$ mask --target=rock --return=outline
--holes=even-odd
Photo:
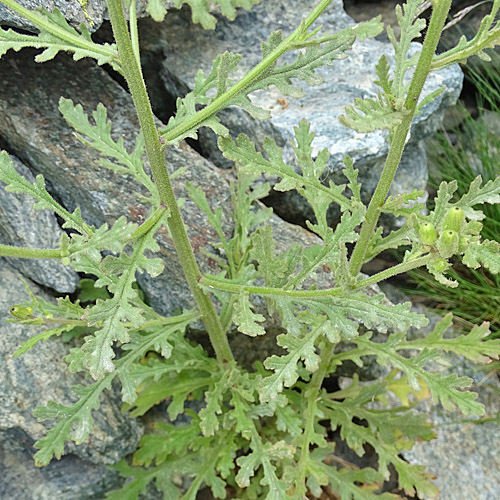
[[[284,159],[293,164],[293,155],[289,140],[293,134],[293,128],[306,116],[317,136],[313,144],[315,152],[327,147],[330,155],[325,181],[331,178],[340,183],[344,183],[342,159],[348,154],[355,160],[363,186],[363,197],[367,201],[375,186],[388,150],[386,131],[378,131],[368,134],[360,134],[341,125],[338,120],[345,107],[358,97],[375,96],[377,91],[372,81],[376,78],[374,65],[383,53],[392,54],[392,47],[386,42],[370,40],[354,45],[348,57],[320,70],[325,82],[321,86],[305,88],[306,98],[282,100],[277,90],[252,94],[254,103],[272,111],[271,121],[257,121],[241,110],[228,109],[221,116],[223,122],[239,124],[232,130],[236,134],[245,131],[259,146],[265,137],[272,137],[280,145],[285,145]],[[162,24],[156,24],[146,18],[141,24],[141,37],[144,49],[156,52],[163,51],[165,60],[161,74],[168,92],[176,96],[183,96],[193,85],[196,72],[200,67],[207,74],[216,55],[227,50],[244,54],[240,75],[260,60],[260,40],[266,40],[272,31],[282,27],[286,35],[299,24],[303,14],[310,10],[310,2],[302,0],[271,0],[256,6],[249,12],[242,12],[233,23],[220,20],[215,31],[207,32],[190,23],[187,11],[172,12]],[[431,74],[424,90],[424,96],[442,86],[446,88],[442,95],[424,108],[422,113],[415,118],[409,142],[393,188],[392,193],[417,189],[425,190],[427,178],[426,159],[421,140],[439,128],[445,109],[456,101],[461,90],[462,74],[457,65]],[[286,218],[294,220],[309,217],[309,211],[300,195],[275,194],[272,203],[277,212]],[[354,24],[343,9],[340,1],[335,1],[318,21],[324,26],[325,32],[338,30]],[[231,164],[222,157],[216,145],[214,133],[205,128],[200,131],[199,150],[220,167],[227,167]],[[330,220],[335,221],[339,211],[333,209]],[[414,44],[413,51],[418,50],[418,44]]]
[[[0,197],[0,243],[31,248],[58,248],[61,231],[53,213],[47,210],[38,210],[34,208],[35,200],[27,195],[10,193],[2,190]],[[42,285],[53,289],[61,293],[74,293],[79,280],[77,273],[64,266],[56,259],[40,259],[34,260],[9,258],[9,264],[17,269],[25,276]],[[26,166],[15,157],[12,157],[15,169],[29,181],[34,183],[34,176]]]
[[[2,363],[0,367],[0,469],[2,476],[0,498],[30,499],[61,498],[95,498],[86,493],[88,488],[91,494],[103,493],[112,484],[119,484],[114,473],[110,473],[101,465],[115,463],[134,450],[142,433],[142,424],[121,413],[121,397],[119,391],[106,392],[101,397],[101,408],[93,412],[94,424],[91,440],[87,443],[77,446],[69,442],[66,447],[67,456],[49,466],[33,473],[43,484],[38,484],[36,489],[26,494],[26,477],[33,477],[28,472],[35,470],[32,460],[34,442],[44,436],[53,423],[38,422],[32,414],[34,408],[51,400],[63,404],[69,404],[76,398],[69,388],[73,385],[85,383],[80,375],[69,373],[63,358],[70,349],[58,339],[50,339],[46,342],[41,342],[21,357],[14,359],[13,355],[20,344],[36,333],[36,327],[4,322],[10,316],[9,309],[13,304],[25,302],[28,297],[23,285],[19,280],[18,273],[5,262],[0,261],[0,282],[9,286],[0,287],[0,335],[3,340],[0,349]],[[30,283],[33,292],[45,300],[52,300],[49,296],[35,285]],[[19,481],[4,481],[9,478],[23,478]]]
[[[38,173],[43,174],[57,198],[71,211],[80,205],[84,219],[89,223],[98,226],[106,222],[112,223],[122,215],[139,224],[145,220],[149,210],[137,195],[147,193],[129,177],[121,176],[98,165],[99,156],[96,151],[83,145],[77,139],[56,108],[61,95],[83,104],[88,113],[94,110],[99,102],[103,103],[114,123],[114,138],[123,137],[127,148],[134,143],[138,130],[138,122],[129,94],[91,61],[81,61],[75,65],[68,57],[62,57],[41,66],[32,61],[32,54],[22,53],[1,61],[3,90],[0,99],[0,107],[3,115],[0,119],[0,133],[6,140],[9,150],[17,154]],[[162,248],[161,254],[166,264],[165,271],[153,286],[147,278],[141,280],[154,305],[164,312],[169,312],[193,305],[190,294],[175,256],[173,246],[166,229],[162,228],[158,233]],[[170,171],[189,164],[189,170],[176,183],[176,193],[183,197],[188,197],[183,185],[186,180],[203,185],[211,204],[228,203],[229,191],[219,176],[214,176],[208,162],[188,147],[170,148],[166,152]],[[194,204],[188,201],[184,208],[184,215],[197,253],[216,237]],[[214,264],[200,254],[200,259],[206,272]],[[13,82],[25,81],[26,85],[20,86]],[[61,74],[69,76],[61,79]]]
[[[472,499],[477,500],[497,500],[500,489],[500,451],[498,444],[500,437],[500,428],[497,421],[484,422],[464,421],[464,417],[459,413],[446,412],[425,400],[417,406],[416,412],[428,414],[435,427],[438,439],[428,442],[417,442],[411,451],[402,451],[402,455],[410,463],[424,465],[437,476],[435,483],[440,490],[440,500]],[[461,359],[449,358],[450,367],[443,372],[443,376],[455,373],[460,376],[467,376],[474,379],[473,391],[479,394],[478,400],[486,407],[485,416],[498,419],[500,412],[500,382],[497,374],[493,373],[485,384],[485,372],[480,371],[471,363]],[[423,496],[421,500],[431,500]]]
[[[33,440],[23,431],[17,429],[12,432],[0,432],[0,474],[2,478],[0,485],[0,498],[12,500],[52,500],[56,498],[66,500],[100,500],[104,493],[120,486],[123,480],[117,472],[105,466],[89,463],[74,455],[66,455],[59,461],[54,462],[43,468],[38,468],[34,465],[33,458],[34,449],[32,447]]]
[[[27,9],[33,11],[42,7],[51,12],[56,8],[60,11],[70,25],[79,28],[80,24],[85,24],[89,31],[93,32],[99,29],[103,22],[109,18],[107,10],[106,0],[15,0],[18,4]],[[33,32],[40,31],[30,22],[4,5],[0,3],[0,25],[5,25],[14,27]],[[136,0],[136,14],[138,18],[149,16],[147,9],[150,0]],[[174,0],[164,0],[161,2],[167,11],[174,8]],[[215,13],[220,11],[220,7],[209,3],[209,12]]]

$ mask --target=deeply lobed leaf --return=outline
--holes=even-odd
[[[38,35],[22,34],[10,29],[5,30],[0,27],[0,57],[10,50],[18,51],[26,47],[43,48],[42,52],[35,57],[35,62],[45,62],[52,59],[61,51],[73,53],[73,59],[77,61],[83,58],[88,57],[95,59],[99,65],[106,64],[112,65],[115,70],[120,71],[116,49],[116,45],[106,43],[101,45],[93,42],[87,28],[84,24],[80,25],[81,34],[69,25],[65,18],[56,7],[51,13],[41,6],[36,16],[41,22],[36,26],[41,30]]]

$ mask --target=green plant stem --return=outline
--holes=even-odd
[[[403,119],[400,125],[396,127],[391,135],[390,149],[384,167],[383,171],[369,205],[366,216],[361,228],[360,235],[350,260],[350,271],[354,277],[360,272],[372,237],[381,212],[381,208],[385,201],[399,165],[419,98],[431,67],[434,56],[451,4],[451,0],[434,0],[433,9],[430,22],[417,66],[408,91],[404,106],[409,112]]]
[[[427,254],[427,255],[395,265],[368,278],[360,281],[355,284],[353,288],[358,289],[364,288],[398,275],[402,274],[414,269],[424,266],[432,260],[433,256],[432,254]]]
[[[229,280],[217,279],[211,276],[204,275],[200,282],[200,284],[210,288],[233,293],[241,293],[242,291],[251,294],[266,296],[278,296],[294,298],[318,298],[332,296],[342,295],[343,289],[339,287],[330,289],[316,290],[285,290],[281,288],[264,287],[243,285],[235,283],[231,283]]]
[[[245,89],[268,68],[274,63],[285,53],[292,48],[294,43],[316,20],[328,6],[332,0],[321,0],[311,13],[305,18],[299,27],[291,34],[265,58],[251,70],[229,90],[217,98],[190,118],[184,121],[169,131],[162,135],[167,143],[174,140],[189,130],[195,127],[227,106],[228,102]]]
[[[295,484],[296,490],[296,494],[301,496],[306,494],[306,488],[305,483],[308,470],[308,464],[310,449],[311,438],[314,431],[314,426],[317,413],[317,402],[324,379],[329,374],[329,367],[333,354],[333,347],[331,343],[325,340],[321,350],[321,360],[318,369],[314,372],[305,392],[305,396],[307,401],[305,411],[303,416],[304,424],[304,432],[301,438],[301,454],[297,465],[298,473]]]
[[[36,249],[6,245],[0,245],[0,256],[21,258],[38,259],[63,258],[62,253],[60,249]]]
[[[189,287],[195,300],[218,360],[222,363],[233,361],[233,357],[226,337],[216,311],[210,299],[200,287],[198,282],[201,278],[201,274],[195,259],[194,254],[187,235],[166,168],[166,164],[147,91],[140,66],[137,61],[129,34],[121,0],[107,0],[108,9],[114,35],[118,48],[120,62],[133,99],[144,136],[146,151],[151,168],[154,180],[157,186],[161,202],[167,206],[169,211],[167,222],[181,266],[184,272]]]
[[[74,46],[93,52],[97,54],[106,56],[116,60],[116,52],[111,48],[100,45],[87,40],[81,36],[71,34],[66,30],[51,22],[44,16],[40,13],[35,13],[25,8],[17,3],[13,0],[0,0],[0,2],[24,18],[28,20],[38,28],[42,30],[42,29],[69,43]]]
[[[141,330],[155,326],[170,325],[181,323],[189,319],[189,321],[194,321],[200,318],[200,315],[196,312],[175,316],[174,316],[148,321],[136,328],[133,323],[123,323],[123,325],[131,330]],[[25,320],[32,321],[30,320],[37,321],[41,320],[40,324],[56,324],[63,325],[82,326],[86,327],[89,326],[87,321],[81,320],[61,318],[42,317],[32,316],[34,317],[29,317]],[[99,322],[94,326],[99,327],[101,323]]]
[[[350,289],[339,287],[317,290],[288,290],[280,288],[253,286],[244,285],[206,275],[200,280],[200,284],[210,288],[233,293],[239,293],[243,292],[263,296],[277,296],[301,299],[314,298],[319,298],[349,294],[350,290],[359,290],[375,284],[394,276],[399,275],[414,269],[424,266],[432,260],[432,254],[428,254],[422,257],[395,265],[368,278],[359,281]]]
[[[237,297],[236,295],[232,295],[223,305],[220,317],[221,323],[225,332],[228,332],[232,324],[233,311],[233,307]]]

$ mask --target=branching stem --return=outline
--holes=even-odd
[[[288,290],[279,288],[243,285],[228,280],[206,275],[200,280],[200,284],[210,288],[233,293],[239,293],[243,292],[263,296],[277,296],[300,299],[315,298],[324,298],[349,294],[351,290],[359,290],[383,281],[391,277],[396,276],[417,268],[424,266],[432,260],[432,253],[427,255],[401,263],[355,283],[351,289],[340,287],[336,287],[328,289],[314,290]]]
[[[311,438],[314,431],[314,426],[317,415],[317,401],[321,392],[321,388],[324,380],[329,372],[329,366],[334,352],[333,345],[329,342],[325,340],[321,348],[321,361],[318,368],[313,374],[310,382],[305,392],[305,397],[307,402],[303,417],[304,423],[304,431],[301,437],[301,452],[297,467],[298,472],[295,484],[297,495],[306,495],[305,485],[307,477]]]
[[[166,143],[170,142],[214,115],[227,106],[228,102],[241,92],[252,83],[268,68],[273,64],[285,53],[292,48],[297,39],[310,27],[328,6],[332,0],[321,0],[311,13],[306,17],[299,27],[266,57],[243,77],[242,79],[226,92],[217,98],[190,118],[184,121],[163,135]]]
[[[409,112],[403,119],[400,125],[396,127],[391,135],[391,141],[390,148],[383,171],[369,205],[366,216],[361,228],[360,237],[351,256],[350,267],[351,274],[355,276],[360,272],[372,237],[381,212],[381,208],[385,201],[399,165],[419,98],[425,82],[430,71],[435,52],[451,5],[451,0],[438,0],[433,3],[432,15],[420,56],[409,89],[404,106]]]

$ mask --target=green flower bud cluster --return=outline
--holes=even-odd
[[[478,228],[472,223],[467,223],[463,210],[456,206],[449,209],[444,218],[440,233],[432,223],[423,223],[419,228],[419,241],[426,247],[432,247],[437,251],[442,259],[433,263],[436,269],[439,267],[445,270],[448,266],[446,260],[456,254],[465,252],[470,242],[473,234],[477,234],[480,230],[480,223]]]

